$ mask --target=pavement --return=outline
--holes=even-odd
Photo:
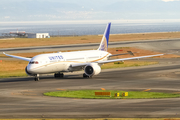
[[[99,90],[102,88],[109,90],[141,91],[148,89],[152,92],[180,93],[180,58],[169,58],[167,59],[145,59],[148,60],[159,60],[160,64],[153,65],[149,66],[124,68],[119,69],[103,70],[99,75],[95,76],[91,79],[85,79],[81,76],[83,72],[71,73],[66,73],[65,78],[61,79],[53,78],[53,75],[48,75],[40,76],[40,81],[36,82],[33,79],[33,77],[9,78],[4,79],[0,79],[0,118],[158,118],[180,118],[180,98],[151,99],[87,99],[65,98],[50,97],[42,95],[44,92],[62,90],[82,90],[88,89]],[[129,46],[136,46],[142,48],[149,49],[157,51],[165,52],[171,50],[179,50],[179,40],[173,40],[172,41],[141,43],[136,43],[126,44]]]
[[[48,76],[41,76],[39,82],[35,82],[32,77],[12,78],[0,79],[0,118],[67,118],[132,118],[130,117],[145,118],[149,117],[152,118],[156,117],[171,118],[176,118],[180,117],[180,98],[152,99],[87,99],[65,98],[50,97],[42,95],[44,92],[62,90],[81,90],[88,89],[99,90],[102,88],[109,90],[141,91],[148,89],[153,92],[180,93],[180,79],[179,81],[180,73],[180,65],[175,64],[171,65],[155,65],[146,67],[128,68],[109,70],[104,70],[100,75],[96,76],[91,79],[84,79],[81,73],[70,74],[66,74],[64,79],[55,79],[52,75]]]

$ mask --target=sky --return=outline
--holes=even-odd
[[[79,21],[112,20],[166,20],[180,20],[180,0],[1,0],[0,5],[0,22],[14,22],[14,21],[18,22],[35,21]]]

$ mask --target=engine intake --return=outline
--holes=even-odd
[[[98,75],[101,71],[101,67],[96,63],[92,63],[88,65],[86,65],[84,70],[86,75],[90,76],[90,77],[94,75]]]

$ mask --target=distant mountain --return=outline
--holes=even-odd
[[[0,21],[26,21],[59,20],[88,20],[115,19],[180,19],[180,12],[179,14],[180,8],[180,1],[169,2],[165,2],[157,0],[144,1],[138,0],[112,0],[112,3],[111,1],[105,2],[107,0],[96,0],[86,1],[78,0],[71,2],[67,2],[71,0],[68,0],[64,2],[60,1],[40,0],[16,0],[20,2],[17,2],[9,0],[3,0],[0,4]]]
[[[62,15],[67,13],[65,12],[71,11],[75,11],[73,10],[79,11],[82,9],[81,6],[80,6],[76,4],[67,3],[51,2],[47,2],[49,1],[43,2],[34,0],[32,3],[32,1],[14,2],[9,3],[5,4],[0,4],[0,9],[1,13],[0,16],[0,20],[2,20],[4,18],[4,20],[7,19],[3,17],[7,17],[9,16],[11,20],[37,20],[48,19],[49,16],[49,19],[56,19],[56,17],[62,16],[62,19],[64,15]]]

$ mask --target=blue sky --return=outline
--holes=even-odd
[[[1,0],[0,7],[0,22],[26,21],[80,21],[103,20],[137,20],[141,19],[146,20],[159,20],[159,19],[163,20],[176,19],[176,20],[180,19],[180,0],[64,0],[9,0]]]

